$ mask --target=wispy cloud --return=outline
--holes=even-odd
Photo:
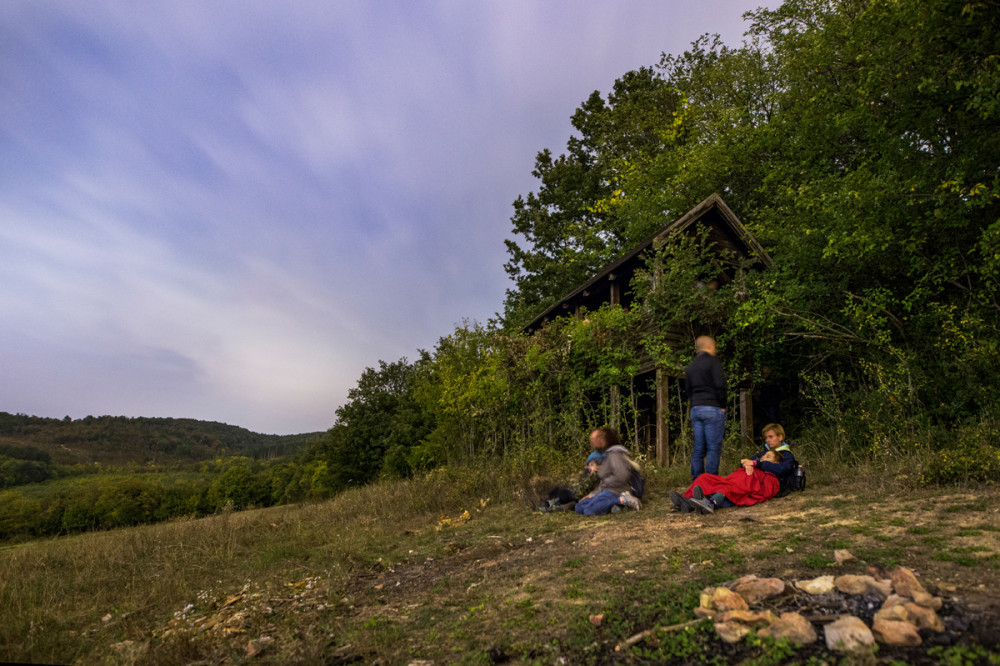
[[[512,199],[536,186],[529,175],[536,151],[546,146],[559,151],[570,134],[569,115],[595,88],[605,91],[627,70],[656,63],[661,51],[677,52],[704,31],[722,31],[731,43],[739,39],[746,2],[484,2],[274,3],[235,1],[153,4],[12,0],[0,4],[0,364],[0,410],[61,417],[106,414],[185,416],[230,422],[268,433],[326,429],[364,367],[426,349],[464,317],[484,319],[500,308],[506,283],[502,267]]]

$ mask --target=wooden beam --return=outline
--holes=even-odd
[[[739,405],[740,413],[741,433],[744,446],[748,448],[752,448],[754,443],[754,431],[753,408],[752,391],[748,389],[740,389],[740,401]]]
[[[669,375],[661,369],[656,369],[656,457],[658,465],[665,467],[670,465],[670,448],[668,422],[669,410]]]
[[[611,420],[610,427],[620,430],[619,424],[620,420],[620,389],[616,384],[610,387],[611,412],[610,417]]]

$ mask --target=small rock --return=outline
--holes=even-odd
[[[835,589],[834,580],[834,576],[830,575],[826,575],[810,580],[796,582],[795,586],[799,589],[810,594],[818,595],[831,593]]]
[[[886,609],[890,608],[894,606],[902,605],[906,603],[910,600],[897,594],[889,595],[883,603],[881,608]]]
[[[767,626],[774,622],[778,619],[771,610],[760,611],[740,610],[730,610],[716,616],[716,623],[738,622],[752,626]]]
[[[937,611],[942,607],[942,600],[940,597],[936,597],[925,591],[915,590],[912,597],[914,601],[917,605]]]
[[[905,567],[900,566],[891,572],[891,579],[895,593],[902,596],[913,598],[915,592],[927,592],[917,579],[913,571]]]
[[[844,652],[851,652],[862,647],[874,645],[876,641],[871,631],[860,618],[852,616],[842,616],[841,618],[826,626],[824,631],[826,639],[826,644],[828,649]]]
[[[893,588],[891,580],[880,580],[872,578],[874,582],[870,585],[869,592],[879,594],[882,598],[886,598],[893,594]]]
[[[748,604],[752,605],[769,598],[783,594],[786,588],[784,581],[777,578],[765,578],[761,579],[754,576],[748,576],[739,579],[733,584],[731,589],[745,599]]]
[[[592,625],[596,627],[600,627],[603,622],[605,616],[602,612],[602,614],[595,614],[589,616],[589,620]]]
[[[757,633],[762,636],[769,636],[775,639],[787,638],[792,643],[808,644],[816,641],[818,636],[812,624],[801,614],[793,612],[781,613],[781,617]]]
[[[114,616],[110,613],[109,613],[102,617],[102,621],[103,623],[107,623],[111,621],[113,617]]]
[[[912,616],[904,604],[896,604],[889,606],[884,606],[874,614],[874,621],[897,621],[912,622]]]
[[[902,606],[909,612],[911,618],[911,622],[916,625],[918,629],[929,629],[936,632],[944,632],[944,627],[943,623],[938,615],[933,609],[920,606],[912,602],[908,602]]]
[[[877,618],[873,623],[872,632],[878,642],[892,646],[913,646],[920,645],[922,641],[916,626],[910,622]]]
[[[835,578],[834,582],[836,589],[845,594],[858,595],[867,593],[870,586],[875,584],[875,579],[870,576],[864,575],[843,575]]]
[[[834,552],[834,559],[837,564],[841,564],[852,561],[856,559],[854,555],[849,551],[845,549],[836,549]]]
[[[714,626],[717,633],[722,640],[730,644],[740,642],[750,631],[750,627],[738,622],[725,622],[721,623],[716,623]]]
[[[742,596],[734,592],[723,587],[715,589],[710,599],[711,607],[715,610],[721,612],[732,610],[748,610],[749,606]]]

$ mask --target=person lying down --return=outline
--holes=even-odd
[[[777,464],[783,462],[784,454],[776,450],[769,450],[761,456],[759,460],[745,459],[739,468],[726,476],[705,473],[698,476],[683,494],[671,490],[670,495],[673,510],[683,512],[712,513],[717,509],[738,506],[750,506],[767,500],[775,496],[780,490],[780,481],[776,475],[759,467],[757,462]]]

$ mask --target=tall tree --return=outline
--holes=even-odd
[[[626,249],[644,239],[653,229],[621,217],[610,207],[596,204],[613,196],[630,164],[641,162],[663,149],[666,144],[663,128],[670,125],[680,97],[652,68],[643,68],[618,78],[606,100],[596,90],[575,112],[571,121],[578,134],[568,140],[566,153],[555,158],[547,148],[538,153],[532,174],[541,181],[539,190],[514,201],[513,230],[524,242],[506,241],[510,259],[504,267],[516,284],[507,293],[504,318],[514,326],[524,323]]]

